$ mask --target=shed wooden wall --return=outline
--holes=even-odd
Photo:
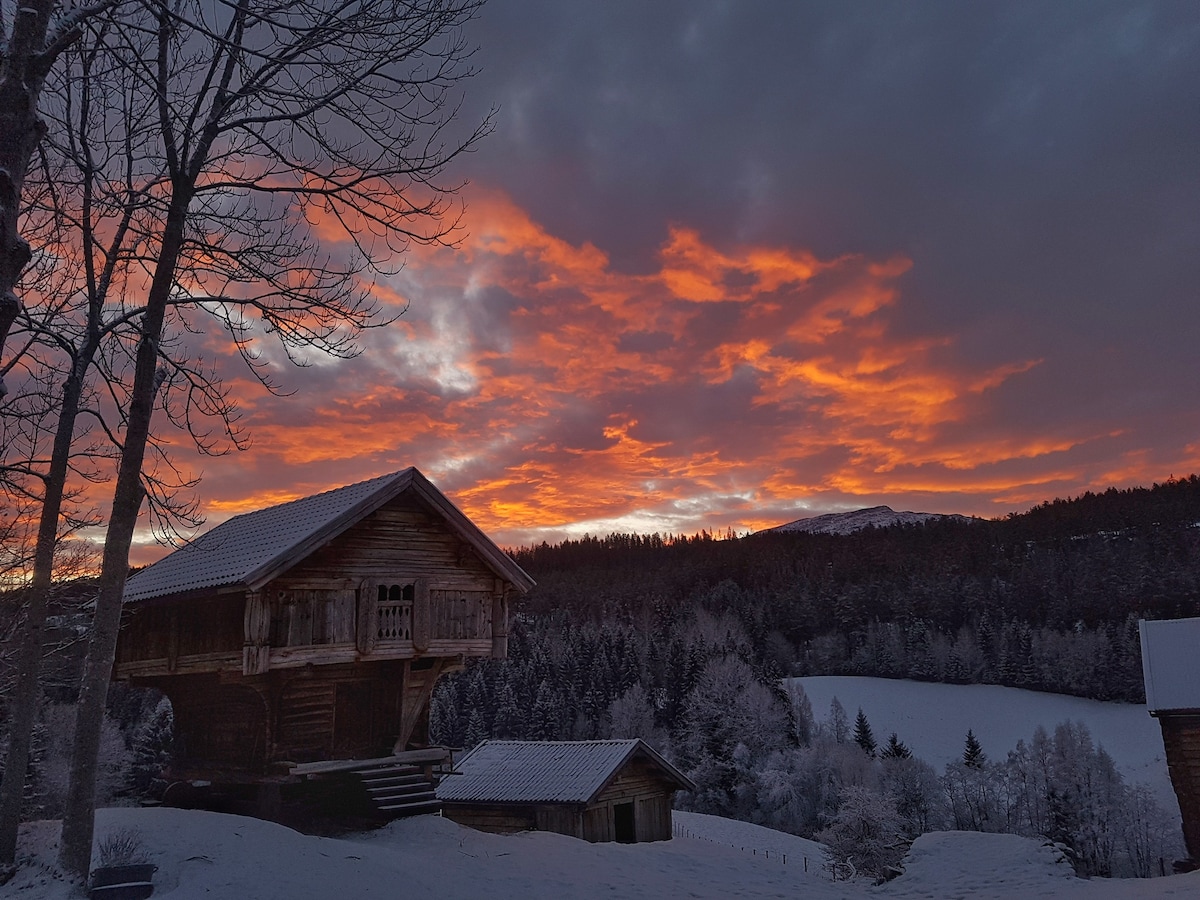
[[[502,833],[530,830],[548,831],[596,842],[616,841],[614,806],[623,803],[633,803],[636,842],[643,842],[672,839],[671,809],[675,783],[663,777],[660,769],[649,760],[635,759],[627,763],[608,786],[586,808],[577,803],[543,804],[445,802],[442,815],[458,823],[484,831]]]
[[[1162,732],[1170,776],[1180,807],[1185,844],[1192,860],[1200,861],[1200,714],[1179,715],[1161,712],[1158,717]]]
[[[487,804],[443,802],[442,815],[459,824],[489,833],[507,834],[538,829],[535,809],[531,806],[515,804]]]
[[[591,841],[610,841],[616,838],[613,808],[617,803],[633,802],[637,842],[667,840],[672,838],[671,808],[675,784],[664,778],[658,766],[648,760],[635,758],[628,762],[588,808],[584,818],[584,839]]]

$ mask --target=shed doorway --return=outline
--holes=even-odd
[[[634,806],[633,802],[622,802],[613,805],[614,825],[614,838],[617,843],[636,843],[636,835]]]

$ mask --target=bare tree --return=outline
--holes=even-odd
[[[143,468],[156,404],[192,431],[197,366],[180,365],[168,350],[198,309],[217,316],[265,383],[270,381],[258,355],[262,337],[272,333],[298,362],[306,347],[341,356],[357,353],[356,332],[388,320],[372,297],[372,275],[385,270],[411,242],[446,242],[458,224],[452,201],[456,185],[440,183],[447,162],[473,146],[491,127],[486,121],[455,131],[455,91],[469,73],[470,48],[461,30],[482,0],[420,0],[405,2],[296,0],[265,6],[245,0],[216,3],[146,1],[115,9],[107,46],[128,69],[127,83],[143,86],[156,100],[157,149],[164,163],[164,177],[150,193],[162,217],[143,251],[149,284],[145,302],[137,306],[131,387],[122,407],[120,457],[80,702],[60,861],[69,873],[85,877],[91,860],[95,761],[132,537],[147,489]],[[321,248],[313,223],[341,232],[352,252],[343,261]]]
[[[30,164],[46,129],[38,115],[39,100],[46,78],[59,54],[79,36],[81,23],[112,4],[115,0],[70,6],[62,11],[57,0],[21,0],[17,3],[0,3],[0,398],[6,393],[3,375],[4,347],[11,328],[22,308],[15,289],[32,256],[30,245],[19,232],[24,183]]]

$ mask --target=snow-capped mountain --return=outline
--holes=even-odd
[[[846,512],[827,514],[804,518],[766,530],[774,532],[801,532],[819,534],[847,534],[871,527],[885,527],[901,524],[919,524],[934,519],[950,519],[970,521],[968,517],[957,515],[948,515],[907,511],[895,511],[885,505]]]

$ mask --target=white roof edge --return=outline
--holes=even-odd
[[[1200,617],[1165,620],[1139,620],[1143,673],[1148,709],[1153,712],[1175,710],[1200,710]]]

